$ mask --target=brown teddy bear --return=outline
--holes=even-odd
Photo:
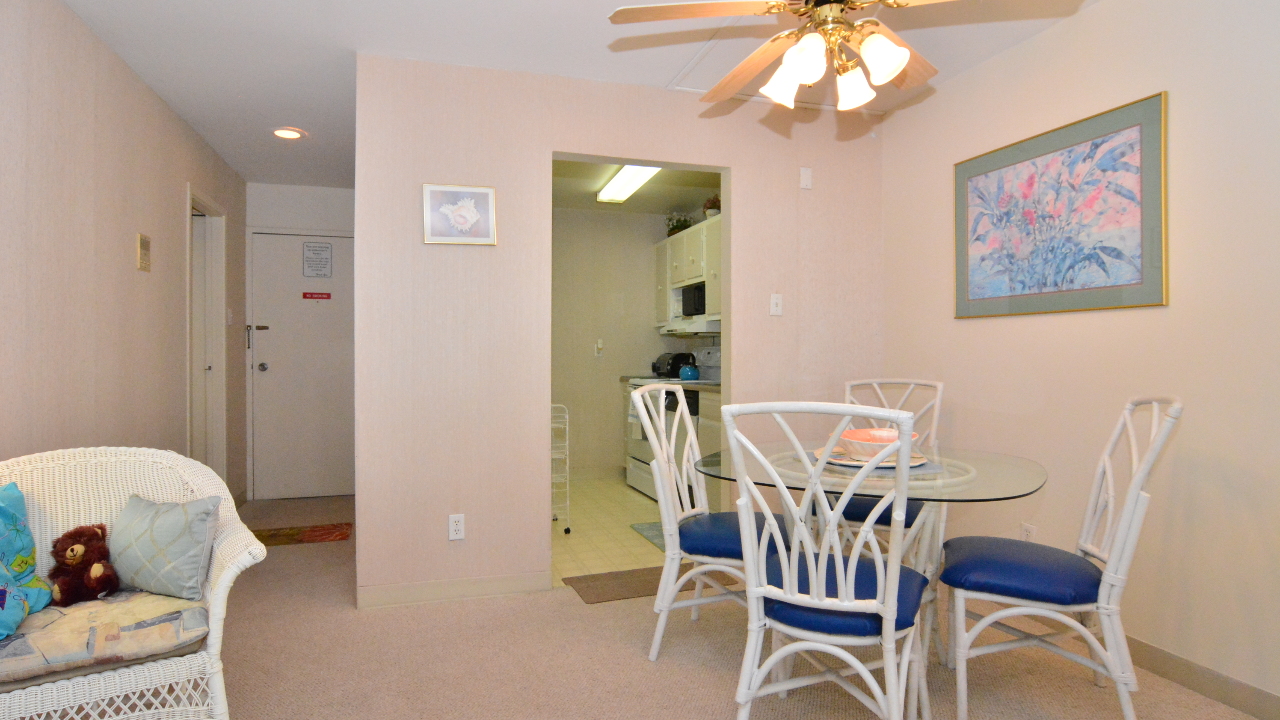
[[[106,528],[103,524],[76,527],[54,541],[53,552],[55,563],[49,574],[53,604],[65,607],[81,601],[99,598],[114,592],[120,587],[119,579],[109,560],[109,551],[106,541]]]

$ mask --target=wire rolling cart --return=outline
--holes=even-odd
[[[568,411],[566,406],[553,404],[551,408],[551,472],[553,521],[559,520],[563,522],[565,535],[570,533],[569,496],[568,423]]]

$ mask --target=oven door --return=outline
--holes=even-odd
[[[646,465],[654,459],[654,454],[644,431],[642,421],[632,405],[628,416],[627,433],[627,455],[640,461]],[[672,411],[664,414],[666,424],[665,433],[668,438],[676,418],[676,413]],[[682,426],[677,433],[675,446],[678,453],[683,449],[686,433]],[[698,417],[692,417],[696,433]]]

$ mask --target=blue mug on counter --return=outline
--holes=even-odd
[[[700,376],[699,368],[693,365],[685,365],[680,368],[679,375],[680,380],[685,381],[691,381],[698,380]]]

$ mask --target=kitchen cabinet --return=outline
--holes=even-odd
[[[711,315],[719,315],[722,311],[722,272],[721,249],[721,219],[719,215],[705,222],[704,237],[705,272],[706,294],[706,314]]]
[[[664,334],[681,334],[681,328],[671,329],[671,322],[681,314],[680,288],[705,281],[706,309],[698,318],[717,323],[722,312],[722,216],[716,216],[672,236],[654,246],[656,271],[654,316],[655,324],[665,327]],[[718,326],[708,332],[718,332]]]
[[[655,278],[656,288],[654,313],[654,319],[657,326],[665,325],[670,319],[670,310],[671,294],[669,288],[667,267],[668,247],[667,240],[655,246]]]
[[[669,237],[665,242],[667,258],[669,287],[673,288],[704,281],[707,277],[707,270],[710,265],[720,266],[719,251],[721,240],[721,216],[716,216]]]
[[[687,229],[670,237],[666,240],[668,263],[670,270],[669,279],[671,287],[679,287],[688,278],[687,264],[684,258],[686,250]]]

